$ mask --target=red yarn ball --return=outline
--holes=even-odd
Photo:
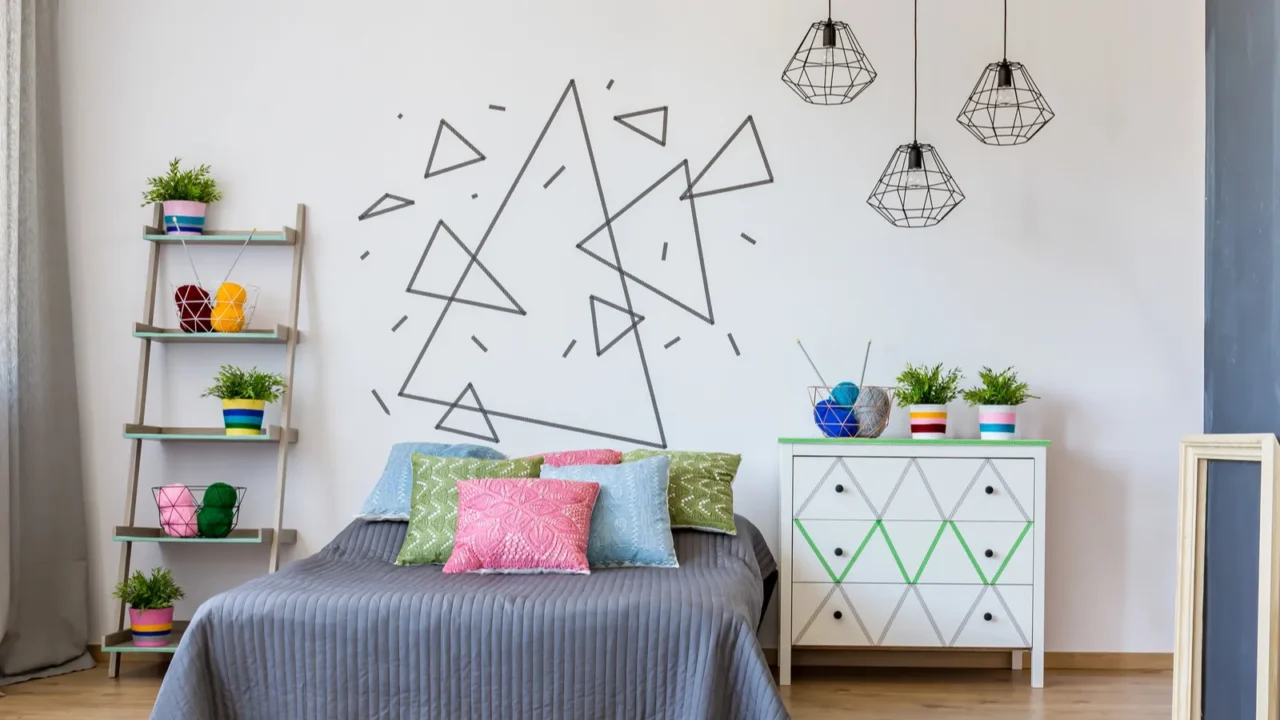
[[[213,305],[210,295],[202,288],[197,285],[188,285],[179,286],[175,292],[175,301],[178,307],[181,331],[189,333],[202,332],[212,332],[211,316]]]

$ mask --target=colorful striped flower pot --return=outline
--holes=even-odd
[[[173,627],[174,607],[163,608],[163,609],[140,610],[133,608],[129,609],[133,643],[137,647],[163,647],[169,644]]]
[[[1009,440],[1014,438],[1016,422],[1016,406],[1000,405],[981,405],[978,410],[981,440]]]
[[[169,200],[163,202],[163,217],[166,235],[170,235],[188,237],[201,235],[204,229],[207,210],[207,205],[201,202],[181,200]]]
[[[911,433],[912,439],[941,439],[946,437],[947,410],[945,405],[911,405],[909,409]]]
[[[262,400],[226,399],[222,400],[224,423],[227,435],[260,435],[262,431],[263,419],[266,402]]]

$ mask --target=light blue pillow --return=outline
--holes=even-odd
[[[659,456],[647,459],[615,465],[585,465],[554,467],[543,465],[540,477],[600,483],[600,488],[591,519],[587,552],[590,567],[678,567],[668,505],[669,457]]]
[[[363,504],[357,517],[373,521],[409,521],[413,478],[411,457],[415,453],[431,456],[472,458],[494,460],[506,459],[505,455],[492,448],[470,444],[410,443],[393,444],[383,472],[375,487]]]

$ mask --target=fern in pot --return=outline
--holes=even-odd
[[[167,173],[147,179],[148,188],[143,191],[143,207],[158,202],[163,204],[164,228],[166,234],[187,237],[201,235],[204,229],[208,204],[220,200],[222,196],[207,164],[184,170],[180,166],[181,159],[176,157],[169,164]]]
[[[895,395],[898,405],[909,410],[912,439],[939,439],[946,438],[947,404],[958,396],[961,377],[959,368],[945,369],[940,363],[933,366],[908,364],[898,377]]]
[[[261,372],[255,367],[248,370],[229,365],[222,365],[212,384],[201,397],[215,397],[222,400],[224,423],[227,435],[258,435],[262,433],[263,418],[266,404],[277,401],[285,389],[284,378],[281,374]]]
[[[133,635],[133,644],[137,647],[163,647],[169,644],[173,626],[174,602],[184,597],[184,592],[174,581],[171,571],[164,568],[155,568],[149,577],[139,570],[117,585],[113,593],[114,598],[122,600],[129,605],[130,624]]]
[[[1035,395],[1030,394],[1028,384],[1020,381],[1013,367],[997,372],[988,367],[983,367],[979,374],[981,385],[964,391],[963,396],[969,406],[978,406],[980,437],[985,440],[1009,440],[1015,437],[1017,407],[1030,399],[1038,399]]]

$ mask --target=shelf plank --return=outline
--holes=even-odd
[[[125,424],[124,438],[134,440],[194,441],[245,442],[253,443],[278,442],[281,435],[282,428],[273,425],[266,428],[264,433],[257,435],[226,435],[224,427],[168,427],[134,424]],[[295,444],[298,440],[298,430],[290,427],[289,442]]]
[[[1052,441],[1036,439],[991,440],[952,438],[936,439],[891,438],[855,438],[779,437],[778,444],[851,445],[905,445],[938,446],[1035,447],[1049,447]]]
[[[291,328],[279,324],[273,329],[248,329],[233,333],[211,332],[202,332],[190,333],[174,328],[163,328],[143,323],[134,323],[133,337],[149,339],[159,342],[188,343],[209,343],[238,344],[249,343],[282,344],[287,343],[292,332]]]
[[[111,540],[119,542],[146,542],[192,544],[270,544],[274,534],[274,528],[237,528],[224,538],[185,538],[169,536],[159,527],[130,526],[115,526]],[[297,537],[297,530],[284,528],[281,532],[280,545],[296,545]]]
[[[293,228],[285,227],[280,231],[254,231],[250,240],[250,230],[206,230],[199,236],[178,236],[165,234],[163,229],[151,226],[144,226],[143,240],[164,244],[215,245],[242,245],[248,240],[250,244],[285,246],[295,245],[297,241],[297,233]]]
[[[108,634],[103,637],[101,652],[106,653],[145,653],[149,652],[160,653],[175,653],[189,625],[189,621],[183,621],[175,620],[172,634],[167,645],[159,647],[139,647],[134,645],[131,630],[127,628],[120,631]]]

